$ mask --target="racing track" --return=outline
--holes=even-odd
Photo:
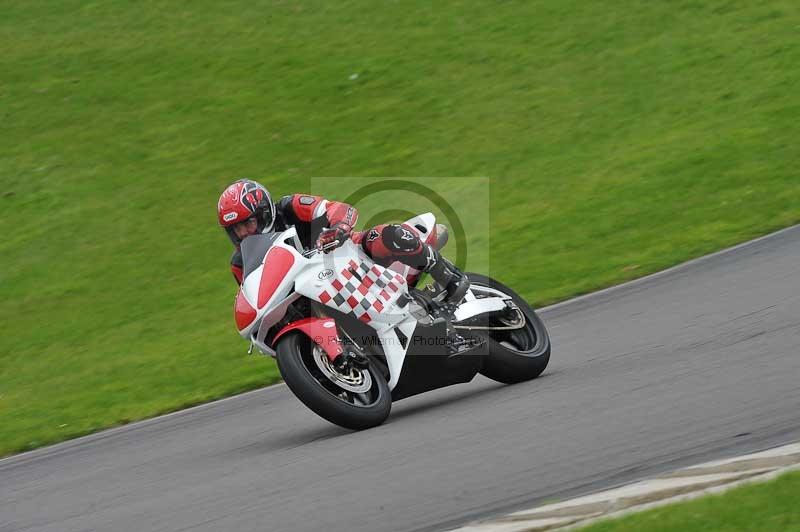
[[[274,530],[340,531],[443,530],[472,519],[617,484],[685,465],[800,440],[800,229],[799,225],[766,238],[621,287],[562,304],[543,312],[556,346],[550,368],[538,381],[504,387],[484,379],[396,403],[387,425],[355,434],[333,426],[306,410],[282,385],[0,461],[0,531],[241,531]]]

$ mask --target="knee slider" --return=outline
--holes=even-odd
[[[389,249],[401,252],[413,252],[420,248],[421,242],[415,233],[411,230],[401,225],[392,224],[384,229],[382,237],[384,244]]]

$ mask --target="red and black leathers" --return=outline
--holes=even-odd
[[[346,227],[348,234],[359,218],[356,208],[344,203],[326,200],[317,196],[294,194],[282,198],[276,205],[274,231],[283,231],[292,226],[296,227],[301,242],[307,248],[313,247],[325,229]],[[386,266],[397,260],[414,268],[424,270],[432,264],[434,254],[417,236],[415,232],[400,225],[382,224],[363,232],[352,233],[352,238],[356,243],[360,243],[367,254],[380,264]],[[241,252],[238,245],[231,258],[231,270],[237,282],[242,283],[243,266]],[[334,231],[332,235],[337,236],[338,231]]]
[[[435,260],[432,250],[419,239],[416,232],[406,225],[388,224],[382,224],[368,230],[359,235],[362,247],[369,256],[379,264],[383,266],[388,266],[396,260],[419,270],[427,270]]]
[[[387,267],[394,261],[398,261],[418,270],[428,272],[431,276],[446,292],[448,301],[454,303],[461,301],[469,288],[469,282],[464,273],[440,254],[436,249],[420,240],[414,230],[406,224],[384,224],[375,227],[358,235],[354,240],[359,241],[367,254],[380,265]]]
[[[359,241],[367,254],[380,265],[387,267],[394,261],[398,261],[418,270],[428,272],[431,276],[447,292],[447,302],[458,303],[463,299],[470,285],[468,279],[464,273],[444,257],[433,247],[421,241],[414,230],[406,224],[382,224],[353,237],[355,241]]]

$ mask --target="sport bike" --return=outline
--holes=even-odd
[[[471,287],[460,304],[449,304],[444,300],[445,290],[434,283],[424,288],[419,287],[421,272],[397,262],[385,268],[375,263],[353,240],[333,243],[332,249],[305,249],[294,227],[282,232],[247,237],[241,244],[245,277],[235,301],[235,320],[241,335],[264,354],[276,358],[280,373],[291,391],[309,408],[330,422],[351,429],[364,429],[381,424],[389,415],[392,401],[473,379],[479,373],[502,383],[514,383],[536,378],[548,365],[551,347],[546,327],[530,305],[510,288],[479,273],[467,273]],[[447,243],[447,231],[430,212],[405,222],[423,241],[439,250]]]

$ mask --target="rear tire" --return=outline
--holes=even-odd
[[[282,338],[278,344],[276,357],[280,373],[291,391],[309,408],[320,416],[334,424],[353,430],[362,430],[379,425],[385,421],[391,411],[391,396],[385,377],[373,364],[361,371],[369,372],[372,384],[365,393],[355,394],[342,388],[320,371],[313,359],[315,346],[308,337],[295,333]]]
[[[531,380],[540,375],[548,365],[551,349],[550,339],[544,324],[531,306],[513,290],[492,278],[476,273],[466,273],[473,287],[478,291],[482,286],[501,292],[511,298],[526,318],[525,328],[515,331],[486,332],[488,353],[480,373],[489,378],[503,383],[510,384]]]

